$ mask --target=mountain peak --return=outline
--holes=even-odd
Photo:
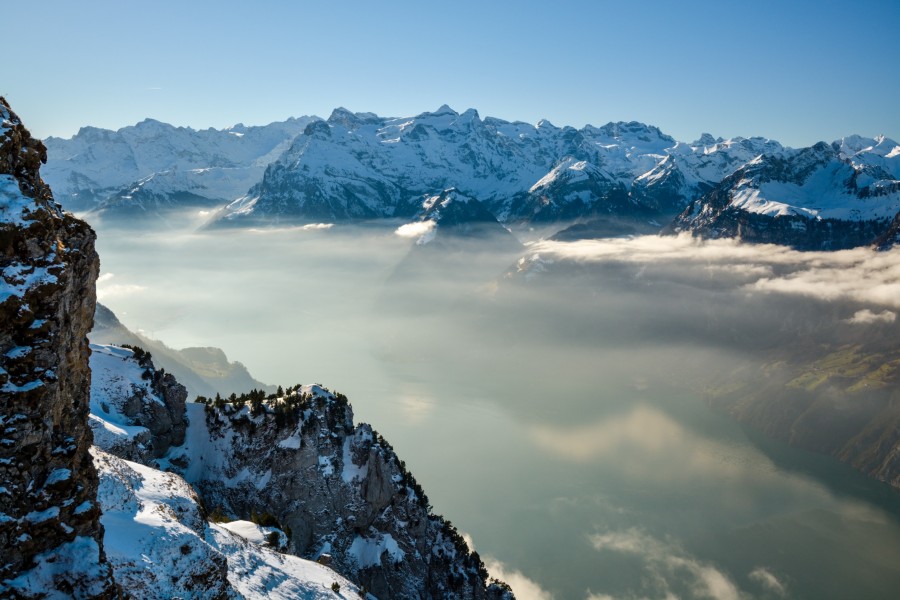
[[[443,104],[435,111],[431,113],[425,113],[433,116],[450,115],[456,115],[460,114],[455,111],[447,104]]]
[[[355,113],[343,107],[338,107],[333,110],[327,121],[329,124],[339,124],[349,129],[353,129],[362,125],[381,121],[382,119],[373,113],[367,112]]]

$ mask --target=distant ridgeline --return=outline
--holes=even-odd
[[[775,141],[761,138],[720,139],[705,134],[692,143],[678,142],[655,127],[633,122],[581,127],[557,127],[543,120],[535,125],[480,116],[471,109],[460,114],[446,106],[410,118],[387,118],[337,108],[327,120],[307,116],[265,126],[196,131],[148,120],[115,132],[87,127],[70,139],[49,138],[45,176],[66,208],[100,214],[106,219],[145,214],[164,215],[175,209],[217,208],[209,223],[216,226],[248,226],[383,219],[411,220],[425,213],[424,201],[452,187],[477,201],[499,222],[512,229],[533,228],[549,234],[575,225],[559,237],[563,239],[657,232],[688,232],[699,237],[737,237],[750,242],[771,242],[803,249],[836,249],[875,244],[882,248],[894,245],[900,220],[900,146],[889,138],[852,136],[802,149],[787,148]]]

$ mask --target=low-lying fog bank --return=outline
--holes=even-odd
[[[528,244],[519,260],[478,249],[433,251],[387,227],[324,226],[265,230],[194,232],[100,229],[101,276],[97,295],[125,324],[174,346],[218,346],[266,384],[322,383],[348,394],[359,420],[373,423],[406,459],[437,509],[461,528],[525,598],[688,597],[890,597],[900,583],[900,513],[897,493],[827,459],[748,437],[736,422],[707,407],[710,403],[785,441],[813,443],[866,471],[891,468],[864,450],[864,442],[896,423],[900,289],[900,264],[896,252],[801,253],[778,247],[660,237]],[[836,413],[868,436],[834,425]],[[796,440],[781,434],[784,427],[800,434]]]

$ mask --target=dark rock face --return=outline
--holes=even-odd
[[[184,443],[187,424],[185,416],[185,403],[187,399],[187,390],[170,374],[162,370],[156,370],[148,356],[144,354],[145,360],[139,360],[139,365],[147,370],[151,389],[162,402],[162,404],[149,399],[139,390],[126,402],[124,414],[135,419],[135,424],[147,427],[151,434],[152,455],[156,458],[163,456],[171,446],[179,446]]]
[[[4,100],[0,99],[0,262],[0,429],[0,548],[4,548],[0,566],[0,597],[31,597],[41,593],[96,598],[117,598],[117,591],[103,553],[97,494],[98,478],[89,453],[92,437],[88,424],[90,373],[88,365],[89,350],[86,336],[92,325],[99,260],[94,248],[95,235],[88,225],[61,211],[38,173],[39,165],[47,160],[44,145],[33,139]]]
[[[407,598],[512,599],[506,584],[488,581],[486,568],[476,553],[470,552],[461,536],[448,521],[432,513],[426,495],[387,442],[367,424],[354,425],[352,411],[345,397],[316,386],[296,387],[279,397],[258,395],[232,403],[213,402],[191,416],[205,420],[210,445],[200,450],[188,449],[190,464],[184,468],[185,477],[195,486],[209,510],[220,511],[236,519],[269,514],[289,533],[291,552],[314,560],[328,554],[333,569],[362,585],[378,598]]]
[[[898,213],[886,231],[876,239],[874,245],[876,249],[884,251],[900,245],[900,213]]]
[[[153,459],[160,458],[173,446],[179,446],[184,443],[187,426],[185,407],[188,391],[170,374],[155,368],[150,354],[137,347],[115,348],[113,353],[107,346],[94,346],[91,362],[92,377],[92,411],[99,419],[92,420],[97,445],[121,458],[154,467]],[[118,437],[107,434],[100,420],[109,415],[121,415],[127,425],[146,428],[139,435]]]

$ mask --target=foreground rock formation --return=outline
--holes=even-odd
[[[97,501],[98,478],[89,453],[92,440],[88,419],[90,377],[87,334],[92,326],[99,259],[94,249],[95,236],[90,227],[60,209],[39,174],[39,165],[47,160],[43,143],[33,139],[4,99],[0,98],[0,303],[0,427],[0,549],[0,597],[49,597],[112,598],[118,595],[103,549],[103,533]]]

